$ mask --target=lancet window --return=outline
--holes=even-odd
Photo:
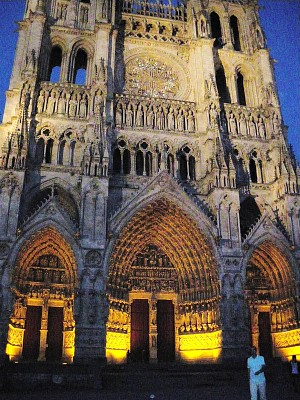
[[[51,51],[48,73],[48,78],[47,80],[54,83],[58,83],[60,80],[62,61],[62,49],[58,46],[54,46]]]
[[[221,28],[220,19],[218,14],[214,12],[213,11],[210,15],[211,29],[211,37],[215,39],[214,43],[214,47],[219,48],[221,48],[223,44],[222,36],[222,32]]]
[[[87,54],[83,49],[79,49],[76,54],[74,64],[73,79],[73,83],[81,85],[85,85],[86,84],[87,76]]]
[[[148,148],[148,144],[146,142],[142,142],[139,146],[139,148],[136,154],[136,174],[138,175],[147,176],[151,176],[152,174],[152,154],[149,150]]]
[[[51,164],[52,160],[53,144],[53,139],[48,139],[47,144],[46,142],[45,155],[45,163],[47,164]]]
[[[190,154],[191,150],[188,146],[185,146],[182,150],[179,155],[179,166],[180,172],[179,170],[180,175],[180,179],[185,180],[195,180],[195,157]]]
[[[250,156],[249,165],[249,169],[250,179],[252,183],[264,183],[262,161],[257,158],[257,153],[255,150],[251,152]]]
[[[238,20],[236,16],[232,15],[230,18],[230,22],[231,38],[234,50],[239,51],[241,50],[241,46],[239,29],[239,25]]]
[[[246,100],[244,83],[244,79],[243,75],[239,72],[238,71],[236,83],[237,87],[237,91],[238,103],[239,105],[246,106]]]
[[[116,174],[122,174],[126,175],[130,174],[131,170],[131,156],[130,151],[126,147],[126,143],[124,140],[120,140],[118,143],[117,149],[116,147],[113,154],[113,172]]]
[[[65,165],[74,166],[75,162],[75,158],[76,142],[73,137],[72,132],[68,132],[67,134],[63,134],[60,138],[58,146],[57,159],[57,164],[60,165]]]
[[[44,140],[43,138],[39,138],[38,142],[37,142],[35,154],[35,159],[37,163],[38,164],[42,164],[44,160],[44,147],[45,145]]]
[[[226,77],[224,71],[224,70],[221,66],[216,72],[216,81],[217,85],[218,93],[220,97],[220,101],[223,103],[230,103],[230,96],[229,91],[227,86]]]

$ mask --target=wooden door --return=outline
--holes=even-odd
[[[134,300],[131,306],[131,359],[134,361],[148,361],[149,357],[149,306],[147,300]]]
[[[264,356],[266,358],[264,359],[269,359],[273,357],[272,350],[272,341],[271,332],[270,317],[269,312],[259,312],[258,318],[259,334],[259,341],[258,339],[259,351],[260,355]]]
[[[24,360],[31,361],[35,361],[39,358],[40,342],[40,331],[41,325],[42,307],[38,306],[27,306],[25,327],[22,356]]]
[[[171,300],[159,300],[157,303],[157,334],[158,332],[157,341],[157,357],[159,361],[174,361],[175,357],[175,339],[174,316],[174,306]]]
[[[48,314],[48,329],[47,340],[46,361],[61,361],[62,356],[63,336],[63,307],[49,307]]]

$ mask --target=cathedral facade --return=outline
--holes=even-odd
[[[18,23],[19,36],[0,134],[1,157],[0,180],[0,352],[14,362],[26,361],[70,363],[104,358],[110,363],[121,363],[132,360],[216,363],[226,359],[243,357],[252,343],[267,357],[279,357],[285,360],[300,352],[300,169],[287,142],[287,129],[283,123],[274,77],[273,64],[259,20],[257,0],[187,0],[183,2],[144,0],[27,0],[23,20]]]

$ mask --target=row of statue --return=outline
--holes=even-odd
[[[287,304],[277,305],[271,306],[271,327],[273,331],[279,331],[292,328],[295,328],[299,325],[296,307],[295,301]]]
[[[76,2],[74,10],[74,5],[69,2],[63,1],[59,1],[61,2],[57,2],[56,9],[54,11],[54,15],[58,23],[72,23],[75,14],[77,14],[77,18],[79,26],[83,28],[88,24],[90,15],[89,16],[89,11],[90,7],[87,3],[80,4],[80,9],[76,11]],[[96,3],[99,3],[96,15],[96,18],[99,19],[107,18],[108,10],[108,4],[107,4],[109,0],[101,0]]]
[[[229,133],[233,136],[247,136],[249,137],[266,139],[280,133],[281,129],[281,120],[279,116],[275,111],[268,120],[268,128],[266,119],[262,114],[253,112],[251,113],[242,112],[228,108],[219,112],[216,105],[212,103],[208,109],[208,123],[211,128],[219,128],[224,132]]]
[[[58,283],[61,284],[65,283],[65,271],[62,269],[37,268],[31,268],[28,277],[29,280],[35,282],[42,282],[46,284]]]
[[[172,104],[163,106],[155,105],[147,105],[146,102],[141,102],[137,104],[130,102],[126,103],[122,101],[117,102],[115,114],[115,121],[116,127],[122,128],[125,127],[129,128],[133,127],[140,128],[147,128],[157,130],[163,130],[185,132],[195,132],[195,120],[194,111],[188,106],[179,106],[181,105],[173,106]]]
[[[174,292],[178,291],[178,285],[176,280],[172,279],[167,279],[159,278],[155,279],[131,278],[129,284],[129,286],[130,290],[135,291],[141,291],[154,293],[155,292]]]
[[[178,3],[177,6],[173,5],[171,1],[169,4],[163,4],[163,2],[145,0],[145,1],[128,0],[124,0],[122,6],[122,11],[126,13],[131,13],[141,15],[156,17],[161,18],[165,18],[184,21],[186,12],[185,11],[185,6]]]
[[[218,304],[214,302],[210,302],[208,303],[198,303],[187,306],[181,306],[180,311],[178,316],[179,332],[182,333],[186,332],[186,333],[199,331],[213,331],[219,328],[220,324],[220,314]]]
[[[104,108],[104,102],[102,94],[97,92],[91,97],[84,91],[80,91],[56,88],[58,89],[41,89],[37,101],[37,114],[45,113],[48,115],[58,114],[70,117],[71,118],[86,118],[89,112],[102,115]]]

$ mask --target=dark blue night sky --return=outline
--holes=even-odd
[[[300,161],[300,84],[300,0],[258,0],[261,7],[261,21],[267,37],[268,46],[271,50],[271,56],[276,60],[275,67],[276,78],[284,121],[285,124],[289,126],[289,140],[293,145],[294,151],[298,160]],[[5,101],[5,91],[8,87],[13,61],[17,36],[15,22],[22,19],[25,5],[25,0],[0,0],[1,19],[0,20],[0,52],[1,56],[0,71],[0,120],[2,118]]]

